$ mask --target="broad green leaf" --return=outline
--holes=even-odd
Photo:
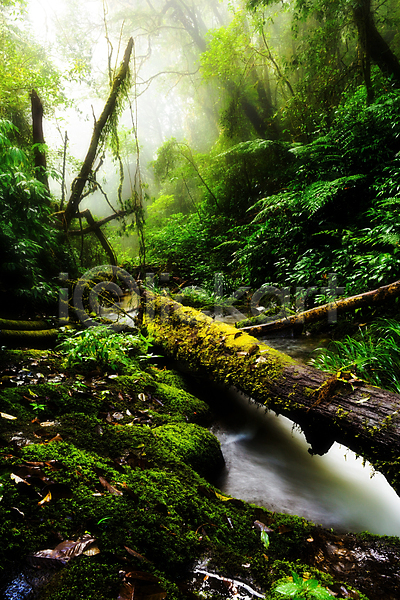
[[[266,549],[267,547],[267,550],[270,544],[268,533],[265,531],[261,531],[261,539]]]

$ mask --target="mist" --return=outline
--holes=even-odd
[[[205,49],[209,30],[227,23],[232,16],[225,3],[209,2],[196,7],[182,5],[186,13],[180,12],[178,4],[159,1],[155,3],[111,1],[107,3],[93,0],[84,4],[71,0],[30,0],[28,4],[29,19],[36,39],[48,52],[53,62],[63,73],[63,91],[66,104],[54,107],[46,106],[44,128],[50,163],[60,172],[66,134],[68,139],[67,150],[68,155],[65,182],[67,197],[73,180],[77,173],[77,163],[84,159],[90,140],[95,120],[102,111],[109,87],[109,70],[119,66],[129,36],[134,38],[134,53],[131,63],[131,88],[118,124],[122,140],[121,155],[124,167],[123,197],[131,195],[138,163],[143,183],[150,185],[150,196],[152,192],[152,171],[149,165],[156,155],[157,149],[169,138],[187,142],[197,151],[208,151],[219,135],[218,114],[218,98],[211,86],[202,82],[199,59],[200,52]],[[108,151],[96,177],[112,205],[116,208],[116,191],[119,181],[119,166]],[[111,212],[101,192],[97,191],[82,202],[82,208],[89,207],[99,218]],[[51,187],[56,197],[61,194],[60,183],[52,180]]]

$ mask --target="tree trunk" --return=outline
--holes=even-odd
[[[322,454],[328,451],[334,441],[344,444],[357,453],[362,455],[384,474],[396,491],[400,494],[400,396],[365,384],[360,381],[346,381],[301,364],[229,325],[215,322],[209,317],[191,308],[185,307],[169,299],[147,292],[144,317],[144,324],[150,334],[166,353],[186,365],[191,370],[210,377],[217,382],[236,387],[269,409],[286,416],[302,428],[311,447],[311,453]]]
[[[120,89],[129,72],[129,62],[133,47],[133,39],[130,37],[124,56],[123,61],[113,81],[110,93],[105,105],[102,113],[99,118],[95,123],[89,148],[79,174],[72,184],[72,192],[64,213],[64,225],[67,230],[72,220],[75,216],[82,198],[83,191],[86,183],[91,173],[96,156],[98,146],[103,130],[116,107],[117,102]]]
[[[377,29],[371,13],[371,0],[361,0],[356,3],[353,13],[358,32],[359,42],[364,51],[367,64],[370,59],[375,62],[386,76],[393,76],[399,85],[400,83],[400,63],[399,61]]]
[[[39,146],[45,144],[43,129],[43,106],[39,97],[36,91],[32,90],[30,95],[31,99],[32,129],[32,135],[34,147],[35,170],[36,178],[47,187],[49,191],[49,187],[46,168],[47,170],[46,155],[44,149]]]
[[[380,304],[388,300],[392,300],[400,295],[400,280],[389,285],[381,287],[377,289],[320,306],[289,317],[252,326],[241,327],[240,329],[251,335],[263,335],[272,331],[277,331],[289,328],[300,328],[307,324],[335,317],[337,313],[341,313],[348,312],[360,307]]]
[[[44,321],[27,321],[6,319],[0,318],[0,333],[4,330],[41,330],[50,329],[54,326]]]

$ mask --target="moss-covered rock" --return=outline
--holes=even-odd
[[[164,442],[168,447],[173,456],[179,458],[200,474],[206,477],[214,477],[225,465],[219,442],[216,437],[207,430],[195,424],[188,424],[180,423],[178,424],[170,424],[161,426],[154,429],[154,434]]]

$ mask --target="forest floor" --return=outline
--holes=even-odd
[[[315,579],[337,598],[396,600],[400,595],[400,539],[353,533],[339,536],[299,517],[270,511],[223,495],[210,482],[224,464],[218,441],[207,429],[213,419],[209,406],[188,392],[188,381],[162,358],[143,360],[134,355],[124,366],[78,365],[66,367],[65,356],[53,350],[2,350],[0,357],[0,481],[1,545],[0,589],[6,599],[74,600],[143,598],[149,600],[203,597],[224,598],[283,597],[275,588],[297,574],[302,580]],[[267,532],[268,543],[261,541],[261,530]]]

